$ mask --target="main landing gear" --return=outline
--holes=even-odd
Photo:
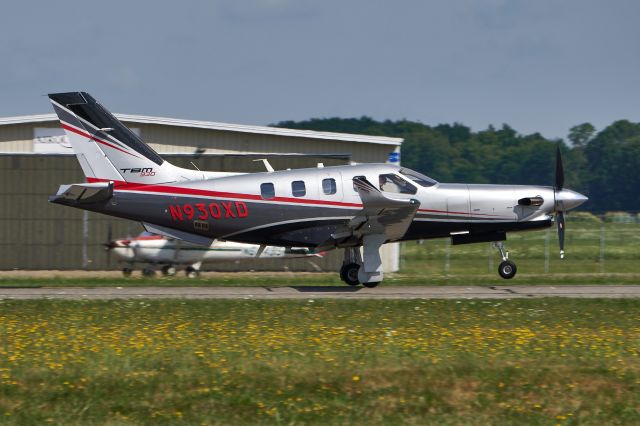
[[[363,260],[358,247],[353,248],[346,248],[344,251],[344,257],[343,264],[340,270],[340,279],[350,286],[356,286],[360,284],[368,288],[374,288],[378,286],[382,280],[383,275],[379,255],[370,262],[369,271],[366,270],[367,266]],[[368,249],[365,241],[365,256],[367,255]],[[379,246],[375,248],[376,255]],[[372,243],[377,245],[377,240]]]
[[[185,268],[185,275],[189,278],[196,278],[200,276],[200,272],[201,262],[198,262]],[[166,264],[160,268],[160,270],[164,276],[171,277],[177,275],[177,269],[174,265]],[[156,270],[154,267],[155,265],[151,264],[151,265],[144,267],[141,271],[143,277],[151,278],[156,275]],[[122,272],[125,277],[131,276],[133,272],[133,265],[128,265],[122,269]]]
[[[501,277],[505,279],[510,279],[514,277],[517,273],[517,269],[516,264],[508,259],[508,251],[505,251],[504,245],[502,241],[498,242],[494,242],[494,246],[499,250],[502,258],[502,262],[500,263],[498,268],[498,272]]]
[[[360,266],[356,263],[350,263],[342,265],[340,272],[340,278],[347,284],[352,286],[356,286],[360,283],[358,279],[358,273]]]
[[[175,267],[172,265],[166,265],[162,267],[161,270],[164,276],[172,276],[176,275],[177,271]]]

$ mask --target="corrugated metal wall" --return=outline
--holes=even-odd
[[[132,127],[140,128],[145,141],[159,152],[168,153],[189,153],[201,146],[208,153],[251,153],[255,152],[272,153],[350,153],[354,161],[361,163],[376,162],[385,162],[390,154],[397,147],[393,145],[354,142],[274,135],[248,133],[166,126],[150,125],[131,123]]]
[[[85,181],[75,156],[56,155],[12,154],[0,156],[0,260],[0,270],[19,269],[118,269],[118,264],[107,265],[107,256],[102,244],[106,242],[108,229],[111,224],[114,238],[137,234],[143,230],[138,223],[48,203],[48,196],[56,192],[60,184]],[[200,169],[247,172],[264,170],[262,163],[253,162],[251,157],[217,156],[204,155],[195,159],[191,156],[177,155],[163,155],[167,160],[180,167],[191,167],[190,162],[194,162]],[[250,264],[252,270],[316,270],[316,266],[324,270],[338,270],[341,260],[341,253],[334,252],[321,259],[294,259],[282,261],[257,261]],[[311,157],[269,157],[272,165],[279,169],[285,168],[314,167],[318,161],[328,165],[346,164],[349,158]],[[230,264],[214,266],[216,270],[244,270],[248,267],[246,263],[241,265]],[[82,221],[85,214],[88,221]]]
[[[0,128],[0,152],[32,152],[33,150],[34,127],[37,127],[32,124],[20,124],[18,125],[5,125]],[[59,127],[59,123],[51,123],[51,127]]]

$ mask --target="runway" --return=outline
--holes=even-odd
[[[0,299],[67,299],[78,300],[87,299],[98,300],[121,299],[344,299],[503,299],[557,297],[578,298],[640,298],[640,285],[578,285],[556,286],[545,285],[535,286],[386,286],[382,285],[377,288],[371,289],[361,287],[331,286],[281,286],[259,287],[72,287],[43,287],[37,288],[15,287],[0,288]]]

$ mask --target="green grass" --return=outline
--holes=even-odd
[[[606,224],[576,223],[568,221],[565,245],[566,256],[561,261],[555,229],[508,234],[508,239],[505,244],[509,251],[511,259],[517,263],[519,273],[532,274],[544,277],[556,274],[640,274],[640,224]],[[402,250],[401,265],[402,272],[409,275],[430,275],[447,274],[463,276],[494,274],[501,260],[496,249],[491,247],[490,243],[451,246],[447,239],[427,240],[423,244],[405,243]],[[604,245],[601,253],[601,238],[604,234]],[[549,254],[546,264],[545,245]],[[447,271],[447,252],[449,264]]]
[[[60,424],[73,425],[100,424],[475,424],[591,425],[640,423],[640,300],[539,299],[498,301],[451,301],[447,300],[391,301],[308,300],[300,301],[5,301],[0,302],[0,423],[22,425]]]

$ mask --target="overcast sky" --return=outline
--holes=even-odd
[[[356,117],[367,115],[377,119],[408,119],[430,124],[460,122],[478,130],[507,123],[523,134],[539,131],[546,137],[565,137],[570,126],[588,121],[600,129],[618,119],[640,120],[640,0],[456,0],[426,1],[336,0],[120,1],[6,1],[0,14],[0,117],[52,112],[44,93],[85,90],[114,112],[250,124],[266,124],[284,120],[300,120],[316,117]]]

